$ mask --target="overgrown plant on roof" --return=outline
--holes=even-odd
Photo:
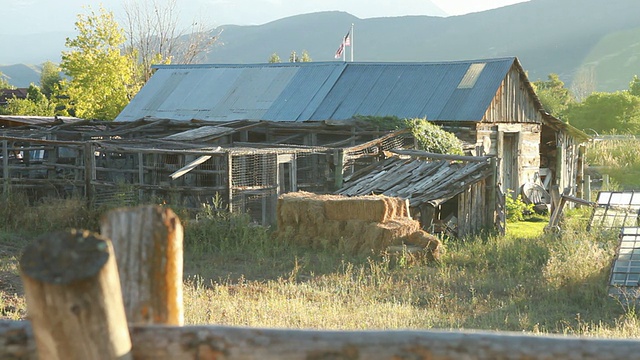
[[[464,155],[462,141],[457,138],[454,134],[444,130],[439,126],[430,122],[425,118],[403,119],[396,116],[356,116],[357,120],[366,122],[376,127],[380,130],[386,130],[391,131],[409,128],[417,141],[417,145],[419,149],[435,153],[460,155]]]

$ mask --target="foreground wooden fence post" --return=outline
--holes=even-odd
[[[41,359],[131,359],[131,342],[123,305],[117,267],[111,243],[98,235],[87,232],[73,230],[43,235],[25,248],[20,260],[20,272],[24,287],[28,313],[33,328],[38,354]]]
[[[183,228],[179,219],[172,210],[158,206],[140,206],[142,207],[117,209],[106,214],[101,223],[101,234],[112,240],[119,270],[125,309],[128,321],[132,324],[150,324],[183,325],[184,321],[183,300]]]

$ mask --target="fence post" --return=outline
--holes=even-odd
[[[131,359],[131,341],[121,295],[118,271],[111,242],[94,233],[73,230],[43,235],[25,248],[20,260],[20,273],[24,285],[25,297],[36,343],[37,351],[40,359]]]
[[[120,276],[125,309],[128,321],[132,324],[152,324],[183,325],[184,321],[182,277],[183,273],[183,228],[179,219],[172,210],[158,206],[139,206],[141,207],[117,209],[106,214],[101,221],[101,234],[113,241]]]

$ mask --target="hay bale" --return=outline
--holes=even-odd
[[[397,218],[381,223],[371,223],[367,228],[363,234],[364,240],[363,244],[359,251],[362,253],[367,253],[372,251],[377,252],[383,251],[389,246],[401,242],[401,239],[408,237],[408,235],[420,229],[420,225],[419,222],[409,218]]]
[[[305,192],[287,193],[278,198],[277,215],[278,233],[290,236],[298,243],[316,246],[338,246],[348,252],[357,253],[383,252],[389,245],[400,243],[412,233],[418,231],[420,227],[419,223],[409,217],[408,201],[402,199],[375,195],[368,196],[348,197],[337,195],[320,195]]]

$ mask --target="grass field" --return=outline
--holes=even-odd
[[[273,237],[269,229],[251,225],[247,218],[240,216],[217,215],[208,211],[198,222],[185,220],[185,314],[187,324],[209,324],[322,329],[471,329],[522,331],[534,333],[554,333],[609,337],[639,337],[640,331],[636,311],[607,296],[608,274],[616,243],[616,234],[586,233],[582,227],[585,223],[567,218],[561,234],[542,234],[545,219],[509,224],[507,236],[488,236],[458,240],[445,239],[446,252],[438,263],[372,254],[360,257],[342,253],[330,248],[309,248]],[[21,248],[37,233],[50,231],[58,226],[53,222],[41,222],[28,226],[17,217],[10,218],[7,226],[0,234],[0,308],[2,318],[21,319],[26,315],[21,285],[17,273],[17,261]],[[60,216],[62,227],[76,226],[91,228],[97,222],[88,216],[71,216],[83,212],[82,203],[62,204],[52,205],[42,204],[28,210],[30,217],[44,216],[54,208],[67,210],[67,216]]]

